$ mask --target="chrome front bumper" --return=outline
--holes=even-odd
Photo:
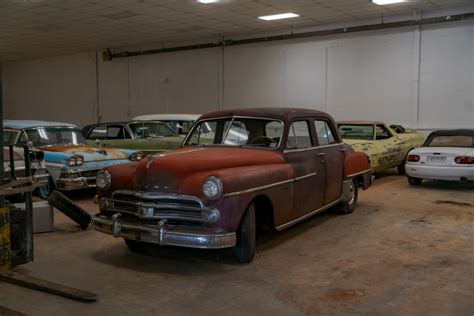
[[[80,173],[85,172],[89,174],[96,173],[100,170],[88,170],[86,171],[75,172],[65,173],[61,173],[60,177],[56,181],[56,185],[60,190],[67,191],[90,188],[96,188],[96,176],[84,176]],[[79,175],[74,178],[72,175]]]
[[[109,218],[99,215],[93,216],[91,225],[95,230],[112,235],[117,238],[120,237],[127,239],[156,244],[164,246],[167,245],[193,248],[212,249],[228,248],[236,245],[236,233],[216,232],[218,231],[202,228],[191,228],[179,226],[168,226],[166,218],[162,220],[156,225],[145,225],[129,223],[122,221],[120,212]]]

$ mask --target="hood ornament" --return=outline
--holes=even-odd
[[[150,168],[150,167],[152,164],[155,158],[155,157],[151,155],[149,156],[148,157],[148,162],[147,160],[146,167],[147,169]]]

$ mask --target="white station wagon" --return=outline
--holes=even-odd
[[[409,184],[414,185],[420,185],[423,179],[443,180],[454,181],[474,181],[474,130],[464,129],[466,130],[443,130],[432,132],[428,137],[422,147],[411,150],[408,155],[406,165],[406,172]]]

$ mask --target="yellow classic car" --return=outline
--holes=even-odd
[[[424,136],[416,131],[405,130],[404,128],[398,125],[387,126],[384,122],[364,121],[339,121],[338,125],[343,141],[352,146],[355,151],[360,151],[365,153],[370,157],[372,172],[374,173],[397,167],[400,174],[405,174],[405,163],[407,155],[410,150],[421,146],[424,141]]]

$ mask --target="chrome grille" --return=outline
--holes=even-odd
[[[163,219],[172,220],[179,220],[193,222],[215,222],[219,220],[219,211],[204,206],[200,199],[192,196],[163,194],[148,192],[122,190],[118,190],[113,193],[111,198],[104,198],[106,210],[119,212],[139,217],[140,219],[151,220],[159,220]]]

